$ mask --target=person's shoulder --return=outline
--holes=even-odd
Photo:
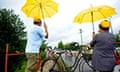
[[[102,34],[103,33],[98,33],[94,36],[98,36]]]
[[[97,33],[94,38],[101,38],[103,35],[103,33]]]
[[[42,27],[41,26],[33,25],[33,28],[41,29]]]

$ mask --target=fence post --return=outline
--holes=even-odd
[[[6,48],[5,59],[5,72],[7,72],[8,60],[8,50],[9,44],[6,44]]]

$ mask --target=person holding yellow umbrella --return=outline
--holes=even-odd
[[[52,0],[26,0],[25,4],[23,5],[21,9],[24,14],[28,17],[30,17],[34,19],[34,25],[27,33],[27,40],[26,51],[26,55],[28,62],[27,60],[27,65],[26,72],[37,72],[38,68],[38,57],[40,56],[36,56],[39,54],[39,49],[41,45],[42,41],[44,37],[47,38],[48,38],[48,34],[47,25],[46,25],[44,20],[45,18],[49,18],[55,14],[57,13],[58,9],[58,3],[57,3]],[[41,27],[41,22],[42,24],[41,20],[43,20],[44,26],[43,24],[45,31],[46,35],[44,35],[44,33]]]
[[[44,38],[44,37],[47,38],[48,38],[48,33],[47,26],[48,25],[44,24],[44,31],[41,27],[41,23],[42,23],[40,19],[36,17],[34,19],[34,26],[33,24],[32,28],[30,28],[27,32],[27,42],[25,51],[27,59],[27,66],[25,72],[37,72],[38,71],[38,67],[39,55],[39,49],[41,45]],[[46,33],[46,35],[44,34]],[[45,33],[44,32],[45,30]]]
[[[104,20],[102,21],[101,21],[99,25],[99,29],[100,33],[95,35],[93,38],[93,39],[90,44],[91,46],[92,47],[93,47],[92,63],[93,67],[97,70],[99,71],[97,72],[113,72],[113,69],[116,63],[115,64],[114,52],[114,48],[116,41],[115,36],[111,33],[109,31],[110,25],[111,25],[109,21],[108,20]]]
[[[75,16],[74,21],[76,23],[80,24],[84,23],[82,24],[92,22],[92,26],[93,32],[92,34],[94,35],[95,33],[94,22],[102,19],[106,19],[110,17],[111,17],[111,16],[116,14],[116,12],[115,8],[112,7],[108,5],[92,6],[91,4],[91,7],[83,10],[81,11]]]

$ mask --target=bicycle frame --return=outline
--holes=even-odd
[[[62,60],[62,62],[64,62],[61,55],[63,53],[57,53],[59,54],[57,58],[55,56],[54,59],[55,57],[55,62],[49,71],[50,72],[58,72],[54,70],[54,68],[60,57]],[[53,56],[54,56],[54,55],[53,54]]]
[[[78,53],[72,66],[68,66],[66,65],[64,60],[62,56],[63,52],[64,54],[65,52],[66,51],[62,52],[55,53],[59,55],[56,57],[53,55],[54,60],[55,58],[55,63],[54,63],[49,71],[50,72],[57,72],[59,71],[55,71],[54,68],[60,58],[63,65],[62,66],[62,71],[65,72],[74,72],[77,68],[79,64],[79,67],[82,63],[81,58],[82,60],[82,57],[85,62],[86,64],[87,62],[88,66],[92,68],[93,67],[89,65],[88,61],[84,55],[83,56],[82,50],[79,49]],[[79,69],[79,71],[80,71],[80,70]]]
[[[81,55],[81,50],[79,50],[79,51],[76,58],[75,57],[75,61],[73,65],[71,66],[66,66],[66,64],[65,64],[62,56],[60,55],[63,53],[58,53],[57,52],[58,56],[59,57],[55,58],[55,62],[53,66],[51,67],[50,72],[55,70],[52,69],[54,68],[56,63],[58,62],[59,58],[61,58],[61,60],[63,64],[63,65],[65,68],[64,67],[63,72],[72,72],[70,71],[74,72],[76,69],[81,59],[82,57],[83,59],[82,53]],[[80,64],[81,64],[81,63],[80,62]]]

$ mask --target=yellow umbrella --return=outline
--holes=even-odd
[[[55,2],[51,0],[27,0],[25,4],[22,8],[22,10],[24,13],[24,15],[25,13],[27,17],[33,17],[31,18],[37,17],[42,19],[45,18],[49,18],[55,14],[56,12],[57,14],[58,8],[58,4]]]
[[[103,6],[91,7],[89,8],[84,10],[77,14],[77,16],[75,16],[74,21],[75,23],[79,23],[82,24],[80,23],[92,22],[93,31],[94,33],[94,23],[93,22],[101,19],[105,19],[115,14],[116,14],[116,13],[115,9],[110,6],[106,5],[101,5]]]

